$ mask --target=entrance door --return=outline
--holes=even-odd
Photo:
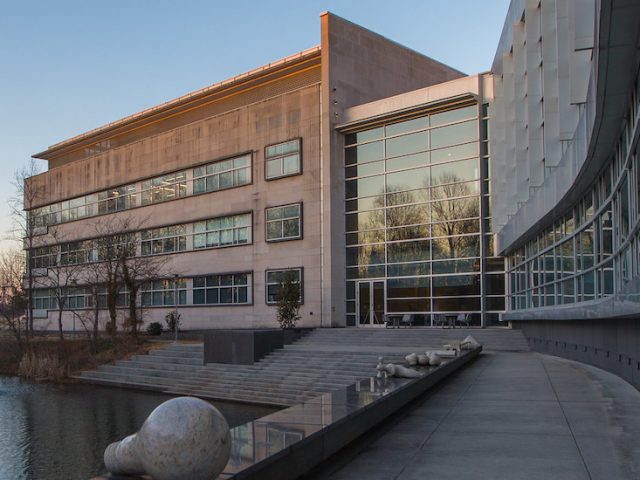
[[[367,280],[358,282],[357,287],[357,308],[359,321],[358,322],[358,327],[384,325],[385,301],[385,282],[382,280]]]

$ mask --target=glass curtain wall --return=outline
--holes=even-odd
[[[490,200],[488,188],[489,156],[486,132],[488,125],[485,108],[473,105],[428,114],[402,121],[390,120],[387,124],[345,135],[347,325],[381,325],[391,316],[402,316],[418,325],[435,325],[464,320],[476,325],[491,323],[504,308],[504,263],[501,258],[482,260],[493,252],[490,230]],[[491,301],[483,300],[482,291],[492,294]]]
[[[514,311],[595,301],[615,295],[637,295],[631,280],[640,277],[640,147],[636,141],[639,135],[640,105],[640,76],[631,97],[625,125],[612,157],[580,201],[570,207],[569,211],[542,230],[538,235],[509,254],[509,308]]]

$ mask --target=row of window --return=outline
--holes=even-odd
[[[142,288],[140,301],[143,306],[175,306],[177,297],[177,305],[187,306],[196,305],[250,305],[252,301],[252,272],[242,272],[240,273],[216,274],[187,278],[154,280]],[[102,286],[94,296],[87,287],[74,287],[65,289],[58,294],[54,289],[40,288],[34,290],[33,305],[36,310],[57,309],[59,298],[65,310],[92,308],[97,298],[99,308],[106,308],[107,290]],[[265,303],[274,306],[278,300],[278,292],[285,273],[290,272],[292,280],[300,286],[300,303],[303,303],[303,268],[299,268],[266,270],[265,275]],[[123,288],[117,299],[117,307],[125,307],[129,300],[128,292]]]
[[[187,224],[176,225],[140,231],[138,236],[130,240],[133,246],[140,245],[134,254],[142,256],[165,254],[209,248],[218,248],[230,246],[250,244],[252,240],[252,213],[234,215],[214,218]],[[46,268],[61,265],[75,265],[104,260],[109,257],[109,249],[103,248],[110,243],[104,240],[97,242],[90,240],[85,240],[35,248],[31,256],[32,266],[36,268]],[[267,208],[265,212],[266,222],[266,242],[295,240],[302,238],[302,203]]]
[[[117,187],[53,204],[33,210],[36,225],[40,226],[53,225],[167,201],[192,195],[222,190],[252,183],[252,154],[219,160],[187,170],[175,172],[139,182]],[[295,139],[287,142],[265,147],[265,179],[270,180],[302,173],[302,139]]]
[[[572,208],[567,214],[557,219],[537,236],[509,255],[510,308],[515,310],[584,302],[624,292],[631,279],[640,276],[640,148],[632,149],[640,121],[640,98],[635,91],[632,97],[626,123],[613,155],[590,189]]]

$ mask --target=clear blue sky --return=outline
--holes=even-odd
[[[472,75],[490,68],[509,4],[509,0],[336,0],[332,1],[294,0],[236,0],[231,2],[206,0],[116,0],[100,1],[78,0],[0,0],[0,206],[0,234],[9,230],[7,199],[13,191],[10,181],[14,171],[32,155],[57,142],[149,107],[319,44],[319,13],[327,10]]]

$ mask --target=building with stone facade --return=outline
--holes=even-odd
[[[337,129],[348,107],[463,77],[462,73],[326,12],[321,15],[321,45],[53,145],[34,157],[48,161],[48,171],[29,180],[30,191],[42,192],[29,207],[39,224],[30,260],[37,276],[34,307],[40,328],[56,328],[56,289],[48,285],[52,271],[102,261],[95,240],[108,234],[110,224],[120,228],[123,219],[137,242],[135,256],[163,257],[162,275],[144,287],[137,301],[144,307],[145,321],[161,321],[177,302],[186,329],[277,327],[274,305],[279,275],[285,270],[293,270],[302,285],[301,326],[346,326],[345,199],[344,137]],[[87,289],[80,280],[66,287],[65,328],[72,327],[73,311],[91,308]],[[120,306],[125,307],[127,291],[121,291]]]
[[[77,251],[84,262],[96,260],[77,242],[91,239],[93,222],[126,215],[140,223],[138,255],[166,255],[168,271],[177,273],[179,305],[189,328],[274,327],[276,286],[281,271],[293,268],[303,288],[302,327],[380,326],[394,317],[430,327],[456,320],[481,327],[510,323],[524,329],[532,344],[594,355],[631,367],[640,363],[637,346],[606,347],[602,331],[624,339],[638,326],[629,318],[640,313],[639,166],[637,153],[639,7],[635,1],[512,0],[491,71],[471,77],[326,12],[321,15],[321,45],[57,144],[35,157],[49,161],[49,171],[30,180],[47,192],[35,207],[44,224],[68,231],[57,247],[41,247],[31,255],[39,269],[53,266]],[[175,276],[154,281],[139,298],[156,321],[172,308]],[[50,294],[39,288],[43,301],[36,305],[44,326],[52,318]],[[601,340],[574,340],[587,331]]]

